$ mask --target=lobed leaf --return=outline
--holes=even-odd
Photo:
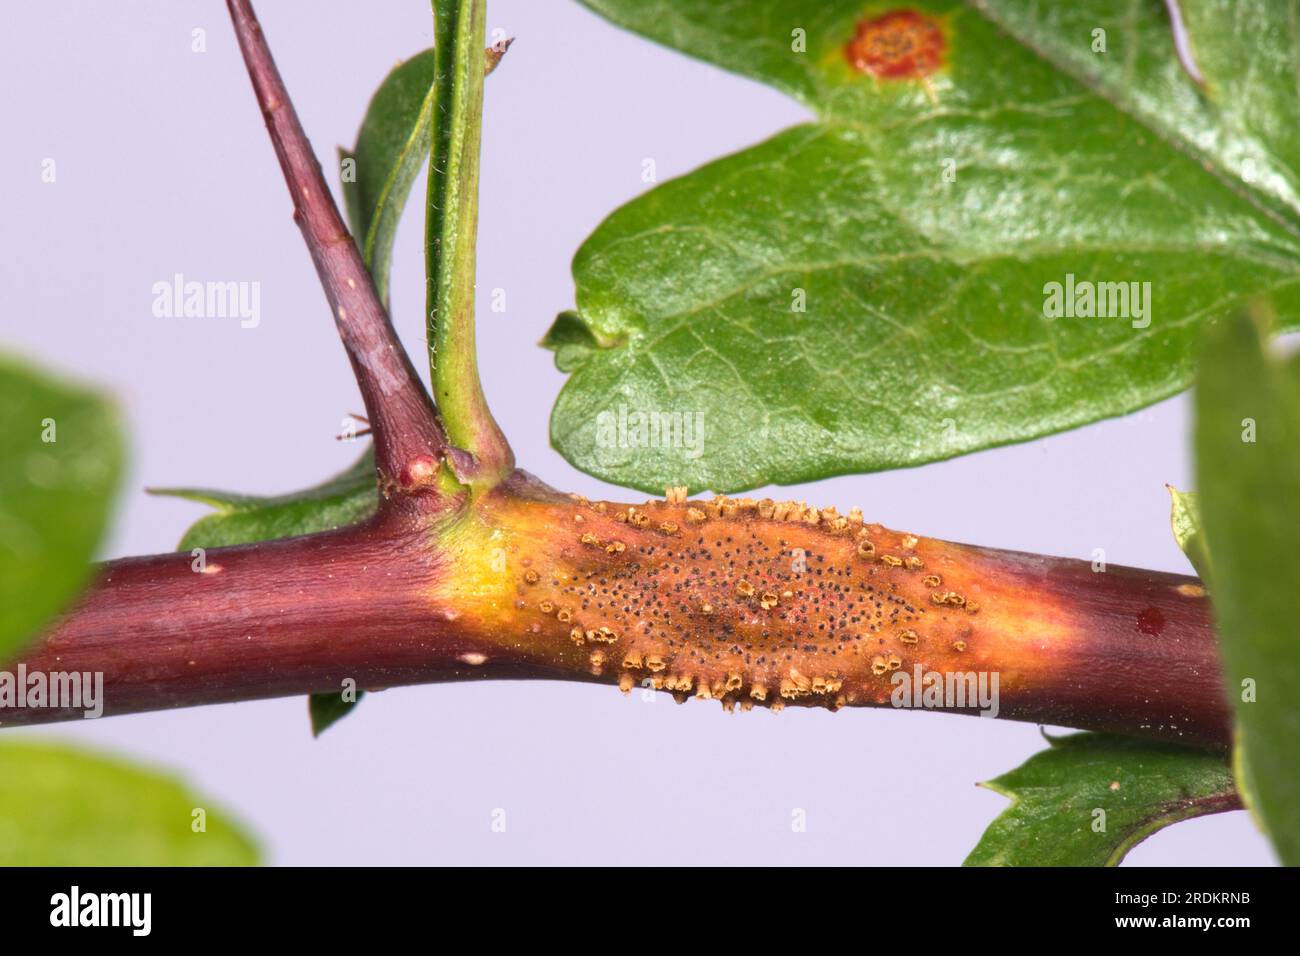
[[[1047,434],[1138,409],[1189,385],[1201,328],[1256,295],[1272,300],[1287,329],[1300,317],[1300,211],[1291,189],[1297,147],[1285,81],[1297,58],[1281,5],[1206,3],[1190,18],[1210,83],[1204,92],[1179,66],[1161,5],[1097,0],[1065,5],[927,0],[908,8],[941,37],[941,64],[932,72],[892,79],[853,66],[846,48],[862,30],[881,32],[892,4],[837,0],[811,5],[795,0],[585,0],[587,6],[623,27],[783,90],[812,109],[817,119],[647,192],[601,223],[574,258],[577,309],[562,316],[545,341],[570,377],[553,408],[551,441],[573,464],[603,479],[652,491],[679,484],[724,491],[916,464]],[[1064,307],[1067,287],[1106,296],[1111,317],[1072,317]],[[1266,45],[1258,75],[1237,65],[1256,56],[1255,41]],[[1106,30],[1106,53],[1092,53],[1093,28]]]
[[[965,862],[965,866],[1116,866],[1137,843],[1164,827],[1188,818],[1240,808],[1231,772],[1223,756],[1158,743],[1103,734],[1084,733],[1048,739],[1051,746],[1012,771],[981,785],[1011,798],[1013,804],[992,823]]]

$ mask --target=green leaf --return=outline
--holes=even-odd
[[[355,161],[355,182],[344,179],[343,186],[349,222],[382,300],[387,304],[391,256],[397,227],[415,178],[422,167],[430,148],[434,69],[434,50],[426,50],[408,59],[392,70],[372,97],[352,152],[340,151],[341,159]]]
[[[1141,740],[1101,734],[1083,733],[1049,739],[1050,748],[1033,756],[1020,767],[981,785],[1010,798],[1013,804],[992,823],[964,863],[968,866],[1116,866],[1134,846],[1161,828],[1185,819],[1240,808],[1230,769],[1222,756]]]
[[[1193,26],[1216,35],[1202,65],[1225,102],[1207,101],[1178,64],[1161,5],[1113,0],[1058,4],[934,0],[912,5],[937,23],[946,44],[943,66],[924,80],[877,79],[852,67],[844,50],[860,23],[895,6],[854,0],[753,0],[743,5],[696,0],[585,0],[588,6],[622,26],[785,91],[813,110],[816,119],[649,191],[608,217],[575,255],[576,311],[563,316],[546,340],[571,376],[552,413],[552,442],[573,464],[603,479],[652,491],[678,484],[723,491],[910,465],[1040,436],[1143,407],[1190,384],[1200,328],[1254,294],[1270,298],[1291,328],[1300,312],[1300,213],[1289,197],[1297,134],[1286,110],[1268,122],[1244,93],[1255,83],[1270,104],[1278,67],[1271,59],[1254,78],[1257,39],[1290,69],[1286,5],[1250,5],[1259,22],[1235,31],[1196,15]],[[1070,275],[1077,292],[1087,283],[1135,283],[1138,294],[1116,318],[1046,317],[1054,282],[1064,291]],[[1107,30],[1107,54],[1089,50],[1094,27]],[[1234,4],[1198,4],[1230,19]]]
[[[406,205],[414,181],[428,156],[431,144],[435,70],[434,50],[428,49],[402,62],[390,72],[370,100],[354,150],[339,149],[343,193],[348,220],[383,301],[388,304],[391,255],[398,223]],[[511,41],[507,41],[486,51],[488,74],[499,63]],[[354,163],[355,176],[350,178],[346,173],[348,159]]]
[[[0,456],[0,664],[7,660],[75,597],[90,576],[90,563],[103,537],[123,466],[124,450],[116,413],[102,396],[48,377],[10,359],[0,357],[0,433],[6,444]]]
[[[0,745],[0,866],[229,866],[256,865],[259,854],[254,842],[240,826],[214,805],[169,776],[74,747],[25,741],[6,741]],[[194,811],[203,810],[203,832],[195,832],[201,818]]]
[[[1171,499],[1171,524],[1175,539],[1205,584],[1210,584],[1211,559],[1206,543],[1200,512],[1200,496],[1193,492],[1180,492],[1172,486],[1167,486]]]
[[[364,696],[364,692],[357,692],[355,700],[344,700],[340,693],[320,693],[311,695],[309,699],[309,711],[312,727],[313,736],[318,737],[329,727],[349,714]]]
[[[149,489],[152,494],[179,497],[212,505],[219,510],[202,518],[188,528],[177,549],[185,551],[195,548],[215,548],[295,536],[333,529],[365,520],[375,512],[378,502],[373,451],[368,449],[350,468],[317,486],[289,494],[261,497],[197,488]]]
[[[1204,155],[1219,172],[1249,190],[1253,200],[1287,216],[1293,224],[1300,209],[1300,130],[1290,118],[1296,110],[1297,24],[1288,5],[1269,0],[1184,0],[1181,6],[1199,71],[1206,77],[1206,88],[1199,92],[1171,52],[1170,23],[1159,3],[1134,4],[1126,0],[1093,0],[1064,4],[1027,4],[1020,0],[976,0],[975,5],[995,22],[1036,49],[1053,64],[1096,89],[1164,137]],[[1107,30],[1108,52],[1102,56],[1091,51],[1093,35],[1098,27]]]
[[[1300,645],[1297,641],[1294,582],[1300,578],[1300,357],[1276,358],[1266,348],[1263,316],[1253,322],[1244,316],[1222,324],[1211,335],[1195,398],[1197,475],[1205,533],[1214,562],[1211,589],[1226,672],[1226,687],[1234,704],[1251,806],[1263,821],[1284,864],[1300,865],[1300,707]]]

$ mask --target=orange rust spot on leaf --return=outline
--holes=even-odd
[[[944,35],[936,21],[914,10],[902,9],[888,12],[872,19],[859,21],[854,38],[845,46],[845,54],[850,64],[859,71],[881,79],[921,79],[936,71],[942,64],[946,46]]]

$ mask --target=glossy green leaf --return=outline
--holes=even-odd
[[[1012,799],[1012,804],[989,827],[966,861],[966,866],[1116,866],[1135,845],[1165,826],[1193,817],[1240,808],[1229,767],[1222,756],[1147,741],[1101,734],[1084,733],[1048,739],[1051,746],[1014,770],[981,785]]]
[[[104,536],[125,453],[115,411],[102,396],[48,377],[11,359],[0,358],[0,435],[5,445],[0,457],[0,664],[7,660],[74,598],[90,576],[90,562]]]
[[[1192,492],[1181,492],[1171,486],[1167,486],[1171,496],[1171,525],[1176,541],[1205,583],[1209,585],[1211,562],[1200,512],[1199,494]]]
[[[993,21],[1043,54],[1048,60],[1116,102],[1162,136],[1202,154],[1223,175],[1250,192],[1252,200],[1272,208],[1294,226],[1300,205],[1300,130],[1293,121],[1297,101],[1296,72],[1300,59],[1296,40],[1300,26],[1288,4],[1267,0],[1183,0],[1180,5],[1199,71],[1206,79],[1200,91],[1171,53],[1170,23],[1161,3],[1133,3],[1128,0],[1091,0],[1069,3],[1026,3],[1022,0],[975,0],[974,5]],[[1093,52],[1096,30],[1105,30],[1107,52]]]
[[[0,866],[240,866],[257,864],[259,853],[253,840],[227,814],[171,777],[116,759],[66,745],[7,740],[0,744]]]
[[[1252,809],[1261,817],[1284,864],[1300,865],[1300,644],[1297,640],[1294,582],[1300,578],[1300,357],[1275,358],[1265,342],[1264,320],[1241,317],[1214,329],[1196,392],[1195,441],[1198,483],[1205,533],[1213,559],[1212,596],[1227,674],[1225,682],[1234,705]]]
[[[177,488],[149,490],[153,494],[180,497],[212,505],[217,511],[198,520],[188,529],[178,546],[179,550],[222,547],[330,530],[364,520],[375,512],[378,502],[373,452],[368,450],[350,468],[317,486],[298,492],[274,496],[254,496],[204,489]]]
[[[351,227],[383,301],[388,303],[390,262],[397,226],[414,182],[428,154],[431,134],[430,120],[434,94],[434,53],[428,49],[394,67],[371,99],[353,151],[341,151],[345,203]],[[347,160],[355,162],[355,177],[350,181],[347,174]]]
[[[339,149],[343,193],[348,220],[383,301],[388,304],[391,256],[398,224],[415,179],[428,157],[431,143],[435,69],[434,52],[431,48],[404,61],[392,70],[371,98],[353,150]],[[512,41],[506,40],[486,51],[488,74],[498,65]]]
[[[924,2],[915,5],[943,31],[944,63],[924,79],[880,79],[855,69],[844,51],[860,24],[894,7],[860,0],[752,0],[743,5],[697,0],[586,0],[588,6],[622,26],[783,90],[811,108],[817,119],[647,192],[602,222],[574,258],[577,311],[563,315],[546,340],[570,375],[552,414],[552,442],[576,466],[604,479],[653,491],[674,484],[721,491],[916,464],[1066,429],[1145,406],[1189,385],[1201,327],[1253,294],[1271,298],[1289,328],[1300,315],[1300,214],[1289,198],[1295,126],[1244,104],[1251,89],[1273,103],[1278,71],[1273,61],[1257,75],[1228,62],[1257,59],[1256,40],[1288,65],[1296,55],[1265,35],[1290,36],[1283,6],[1250,5],[1261,21],[1235,33],[1203,17],[1204,9],[1230,18],[1232,4],[1199,4],[1195,28],[1217,34],[1202,67],[1213,78],[1208,101],[1178,65],[1162,5],[1094,0],[1070,4]],[[1067,286],[1080,298],[1105,294],[1110,318],[1072,316],[1063,309]],[[1107,53],[1091,53],[1092,28],[1106,30]]]

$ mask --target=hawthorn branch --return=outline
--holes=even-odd
[[[594,681],[721,701],[724,707],[890,707],[899,679],[914,679],[910,706],[978,714],[974,699],[923,701],[921,675],[998,675],[995,716],[1221,748],[1230,742],[1230,710],[1207,597],[1196,578],[1114,566],[1095,574],[1089,562],[959,545],[866,526],[873,548],[838,523],[764,516],[738,502],[647,502],[638,506],[566,499],[517,475],[474,502],[475,519],[437,537],[390,511],[360,526],[318,535],[208,551],[208,574],[195,573],[184,553],[111,562],[92,591],[25,657],[28,672],[103,672],[105,714],[339,690],[344,678],[370,690],[401,684],[492,678]],[[0,711],[2,722],[28,723],[80,717],[78,710],[26,709]],[[923,557],[923,569],[880,559],[900,554]],[[791,567],[791,548],[804,552],[804,570]]]
[[[102,673],[104,714],[111,715],[320,692],[339,693],[344,679],[356,680],[358,690],[376,691],[391,686],[489,675],[466,664],[461,656],[485,651],[484,641],[460,633],[443,609],[422,596],[445,573],[446,561],[428,549],[426,538],[400,515],[382,513],[371,522],[330,532],[207,551],[205,572],[195,573],[186,552],[119,559],[105,564],[96,583],[20,661],[28,673]],[[0,708],[0,726],[83,719],[83,709]],[[491,676],[527,676],[499,657],[491,670]],[[6,669],[16,674],[21,663],[13,662]]]
[[[1205,591],[1194,578],[1116,567],[1097,575],[1086,562],[958,545],[865,524],[860,514],[752,499],[687,502],[684,493],[637,506],[566,498],[515,471],[470,503],[475,519],[433,529],[388,506],[366,523],[326,533],[212,550],[198,572],[183,553],[124,559],[104,565],[97,582],[18,665],[42,674],[103,673],[106,715],[336,690],[349,678],[368,691],[399,684],[498,677],[604,681],[628,690],[639,685],[739,706],[891,706],[891,684],[908,673],[1001,675],[1000,716],[1226,748],[1231,716]],[[338,214],[246,0],[228,0],[235,28],[306,238],[358,378],[375,434],[380,473],[406,491],[435,491],[441,466],[506,468],[509,457],[472,460],[447,444],[437,413],[405,357],[359,254]],[[443,153],[464,165],[444,181],[461,199],[442,201],[450,237],[441,288],[457,319],[471,316],[478,107],[483,69],[480,0],[438,0],[457,20],[444,26],[471,72],[451,76],[450,106],[460,111]],[[79,718],[76,707],[3,710],[4,724]],[[472,358],[472,324],[442,325],[459,359]],[[510,454],[472,415],[457,421],[498,453]]]
[[[268,47],[249,0],[227,0],[238,42],[277,156],[294,203],[294,217],[301,230],[323,286],[360,389],[373,432],[380,483],[405,492],[434,491],[441,471],[439,463],[453,455],[437,412],[402,347],[363,260],[337,208]]]

